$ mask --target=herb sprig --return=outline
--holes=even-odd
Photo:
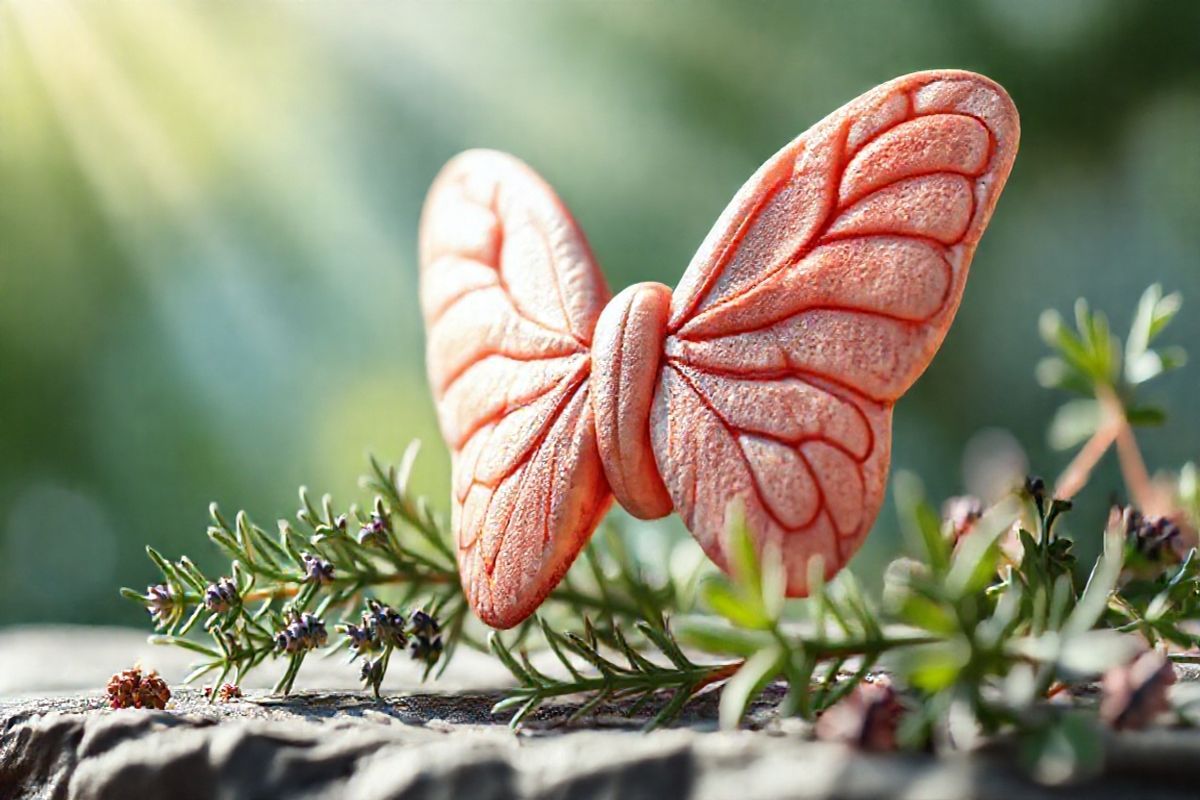
[[[412,608],[410,615],[436,622],[439,644],[432,652],[422,638],[407,639],[414,658],[426,664],[425,675],[444,671],[460,644],[487,651],[488,645],[469,615],[446,526],[425,498],[413,496],[408,486],[420,444],[410,444],[397,467],[386,467],[373,458],[362,485],[374,498],[366,511],[355,504],[345,511],[337,510],[329,494],[316,503],[307,489],[301,487],[295,522],[281,519],[273,536],[240,511],[231,522],[213,503],[208,538],[230,558],[227,574],[215,578],[204,573],[187,555],[172,562],[150,546],[146,553],[162,574],[161,582],[142,592],[123,587],[122,595],[147,608],[158,632],[151,641],[190,650],[205,658],[186,679],[187,683],[215,673],[215,684],[240,683],[245,675],[269,659],[287,658],[287,665],[274,690],[288,694],[306,657],[329,642],[329,618],[337,617],[337,631],[345,635],[335,646],[351,648],[354,658],[363,657],[363,682],[377,693],[399,642],[394,639],[375,648],[357,646],[351,632],[364,629],[356,611],[387,598],[390,610]],[[610,527],[600,532],[573,570],[548,599],[545,609],[576,618],[584,612],[598,620],[596,629],[608,642],[642,618],[655,618],[679,610],[684,602],[677,583],[651,576],[629,552],[622,537]],[[507,636],[515,646],[537,630],[537,620],[531,619]],[[208,641],[193,636],[196,631],[207,633]]]
[[[1078,493],[1103,455],[1115,444],[1126,485],[1135,503],[1146,512],[1162,515],[1170,512],[1173,501],[1152,484],[1136,441],[1133,427],[1165,425],[1166,413],[1160,406],[1143,402],[1137,392],[1147,382],[1186,364],[1186,352],[1179,346],[1159,347],[1152,346],[1181,309],[1182,299],[1179,293],[1164,295],[1161,286],[1154,283],[1141,296],[1124,344],[1112,333],[1106,314],[1093,310],[1082,297],[1074,304],[1075,330],[1071,329],[1056,310],[1046,310],[1038,323],[1043,340],[1055,352],[1039,361],[1035,372],[1041,385],[1082,396],[1065,402],[1057,410],[1047,431],[1051,445],[1062,450],[1081,447],[1058,481],[1054,494],[1067,500]]]

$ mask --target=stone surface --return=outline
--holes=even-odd
[[[0,703],[0,796],[63,798],[195,797],[446,798],[739,798],[991,798],[1083,796],[1099,798],[1193,797],[1199,774],[1200,734],[1184,733],[1125,734],[1111,742],[1105,777],[1064,791],[1032,785],[1011,768],[1011,754],[995,753],[940,759],[921,756],[862,756],[838,746],[806,741],[794,732],[715,733],[684,728],[645,734],[621,730],[538,731],[515,735],[501,725],[482,722],[495,695],[411,696],[378,702],[356,694],[304,694],[284,701],[256,695],[237,703],[208,707],[196,692],[186,692],[166,711],[107,711],[97,695]]]
[[[585,728],[563,726],[570,705],[546,709],[527,732],[514,733],[489,714],[498,693],[466,689],[442,694],[401,689],[380,702],[358,691],[305,692],[285,700],[254,690],[243,701],[209,706],[198,691],[178,689],[167,711],[110,711],[98,691],[111,665],[126,666],[143,636],[130,630],[59,628],[0,632],[0,674],[7,680],[0,694],[0,798],[381,798],[620,798],[754,800],[773,798],[973,798],[1002,800],[1080,796],[1095,798],[1192,798],[1200,781],[1200,731],[1158,730],[1109,738],[1104,776],[1084,784],[1054,790],[1029,783],[1013,766],[1014,756],[1000,749],[947,758],[918,755],[864,756],[835,745],[808,741],[804,727],[772,719],[771,696],[751,714],[755,731],[715,732],[713,702],[700,703],[678,728],[642,734],[620,708],[611,708]],[[169,676],[186,667],[185,660],[166,656],[156,662]],[[306,685],[341,677],[342,672],[308,672]],[[6,668],[36,661],[41,669],[10,673]],[[148,658],[174,651],[163,650],[142,654]],[[73,659],[47,658],[69,652]],[[88,691],[74,690],[86,679]]]
[[[530,615],[565,573],[615,496],[633,515],[651,519],[676,510],[713,562],[726,569],[726,509],[738,500],[758,550],[771,543],[784,561],[789,595],[805,595],[813,557],[830,576],[848,562],[870,530],[883,498],[889,459],[893,405],[927,367],[955,317],[972,257],[1012,166],[1020,136],[1016,109],[1002,87],[967,71],[932,71],[905,76],[876,87],[825,118],[774,155],[741,187],[695,255],[674,292],[660,284],[639,284],[613,298],[579,226],[548,184],[512,155],[472,150],[449,161],[430,189],[420,225],[421,299],[427,332],[427,365],[441,429],[454,457],[453,523],[465,589],[477,615],[494,627],[511,627]]]

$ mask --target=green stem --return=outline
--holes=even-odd
[[[875,637],[858,640],[836,641],[820,639],[806,640],[802,638],[788,641],[784,632],[786,646],[793,650],[801,648],[812,655],[819,661],[857,656],[877,657],[888,651],[913,646],[931,644],[944,641],[944,637],[927,634],[899,634],[891,636]]]
[[[509,696],[548,698],[602,691],[657,690],[698,686],[703,687],[726,679],[734,674],[742,665],[743,661],[737,661],[704,666],[693,669],[673,669],[658,673],[608,673],[591,677],[583,677],[569,682],[519,687],[510,691]]]
[[[610,596],[604,597],[596,597],[573,589],[560,586],[550,594],[550,599],[564,602],[579,608],[588,609],[614,614],[632,619],[643,619],[643,612],[635,606]]]

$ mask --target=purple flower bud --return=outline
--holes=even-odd
[[[369,621],[380,644],[402,647],[406,646],[408,639],[404,616],[391,607],[372,599],[367,601],[368,611],[364,618]]]
[[[413,612],[410,617],[410,628],[413,635],[429,638],[437,635],[440,631],[440,627],[436,619],[426,612],[419,609]]]
[[[413,637],[411,648],[411,655],[413,659],[431,665],[437,662],[441,656],[444,648],[440,634],[440,626],[434,617],[422,610],[415,610],[410,617],[410,631]]]
[[[1046,486],[1044,481],[1041,477],[1035,476],[1029,476],[1025,478],[1024,491],[1032,499],[1039,502],[1045,500]]]
[[[375,648],[376,642],[373,628],[368,618],[364,617],[363,624],[359,625],[348,624],[343,626],[343,631],[348,638],[351,649],[358,653],[368,652]]]
[[[387,518],[380,514],[376,513],[371,516],[370,521],[361,527],[357,537],[360,544],[364,544],[372,543],[381,544],[386,543],[386,533],[389,527]]]
[[[167,610],[173,607],[174,599],[170,589],[165,583],[147,587],[147,593],[145,597],[147,607],[151,612]]]
[[[170,587],[165,584],[159,584],[147,587],[147,591],[143,598],[145,606],[156,626],[161,627],[166,625],[175,612],[175,597]]]
[[[1123,520],[1128,543],[1139,553],[1153,560],[1165,559],[1176,559],[1181,545],[1182,532],[1178,524],[1165,517],[1148,517],[1132,508],[1125,508],[1123,514]]]
[[[436,664],[443,652],[444,646],[440,635],[431,639],[426,637],[413,637],[410,650],[412,659],[430,665]]]
[[[303,580],[321,585],[333,583],[334,568],[331,562],[312,555],[306,552],[301,554],[305,575]]]
[[[310,649],[324,646],[328,640],[328,636],[325,624],[323,621],[311,614],[305,613],[302,618],[302,624],[304,625],[308,639]]]
[[[1188,549],[1183,532],[1179,525],[1170,518],[1146,516],[1133,507],[1114,506],[1110,513],[1108,528],[1121,530],[1125,536],[1125,556],[1122,577],[1124,581],[1138,578],[1152,580],[1161,576],[1168,568],[1181,562]]]
[[[285,652],[292,653],[315,649],[326,644],[328,637],[325,623],[314,615],[306,612],[302,614],[292,613],[286,626],[276,634],[275,641],[276,648]]]
[[[206,588],[204,595],[204,605],[210,612],[219,613],[226,612],[241,600],[235,584],[230,578],[223,577]]]

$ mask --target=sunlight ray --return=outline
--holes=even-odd
[[[326,283],[325,289],[347,293],[378,277],[372,269],[396,270],[397,252],[407,252],[398,241],[394,221],[362,199],[337,148],[317,148],[309,125],[297,124],[298,113],[314,111],[304,105],[317,103],[316,114],[327,113],[338,104],[326,94],[325,73],[311,68],[312,54],[298,45],[273,47],[270,64],[277,68],[281,62],[288,81],[270,80],[265,91],[254,60],[222,46],[219,37],[212,35],[200,6],[176,3],[117,5],[116,20],[139,37],[139,46],[157,62],[174,66],[170,75],[198,118],[220,120],[212,134],[237,144],[232,153],[255,196],[255,203],[281,218]],[[287,17],[272,16],[272,26],[288,26]],[[354,259],[346,259],[348,242],[352,244]]]
[[[182,240],[198,250],[205,269],[222,270],[237,289],[223,295],[250,342],[278,353],[284,341],[281,331],[273,330],[260,312],[260,298],[254,297],[253,284],[238,278],[237,270],[244,260],[216,214],[212,213],[196,175],[187,168],[167,134],[153,120],[122,74],[121,69],[73,4],[57,0],[16,4],[11,6],[18,35],[41,80],[82,171],[100,200],[99,207],[110,221],[112,231],[127,251],[141,278],[160,300],[175,279],[164,267],[175,259]],[[163,235],[163,221],[170,235]]]

